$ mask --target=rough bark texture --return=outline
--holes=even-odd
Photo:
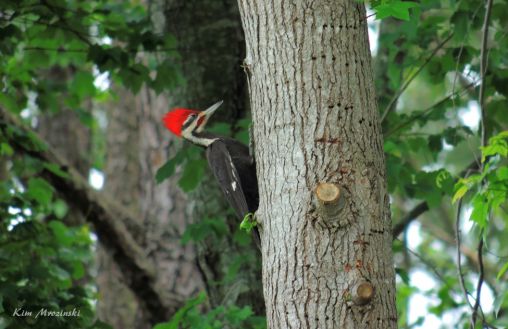
[[[116,196],[116,200],[132,213],[138,215],[140,194],[137,184],[139,177],[139,170],[137,160],[138,149],[137,117],[135,112],[133,96],[123,94],[119,90],[120,95],[119,102],[108,106],[107,111],[108,123],[107,136],[107,154],[105,164],[105,191]],[[146,327],[141,323],[144,320],[139,318],[139,305],[133,293],[127,286],[122,278],[121,272],[112,260],[111,256],[101,244],[97,250],[97,262],[98,266],[97,281],[99,296],[97,307],[98,318],[116,328],[133,328],[135,323],[142,328]],[[143,243],[144,238],[140,237]],[[140,220],[139,216],[136,220]]]
[[[269,328],[396,328],[395,285],[391,246],[392,236],[381,133],[373,81],[364,5],[355,1],[343,0],[323,0],[295,2],[283,0],[239,0],[247,45],[246,64],[249,69],[256,155],[260,194],[260,206],[257,213],[262,243],[264,293]],[[315,207],[315,187],[322,182],[337,184],[346,201],[335,222],[322,220]],[[370,282],[375,296],[365,305],[354,304],[353,290],[363,282]]]
[[[145,256],[155,264],[157,273],[154,284],[164,304],[169,306],[165,318],[158,321],[167,320],[178,307],[183,306],[179,304],[205,287],[195,260],[195,252],[192,245],[181,245],[181,237],[190,221],[186,215],[186,200],[184,194],[177,188],[177,181],[174,177],[158,185],[155,180],[155,172],[175,151],[175,147],[170,145],[167,133],[161,123],[161,118],[169,107],[166,95],[157,96],[145,87],[136,96],[124,89],[117,88],[118,100],[109,106],[108,111],[106,178],[105,190],[115,197],[119,202],[135,216],[137,222],[143,229],[139,233]],[[149,317],[140,315],[140,301],[135,299],[132,293],[121,279],[122,275],[116,264],[112,263],[109,256],[100,254],[100,267],[99,282],[101,301],[98,308],[101,319],[112,324],[116,328],[151,328]]]
[[[225,102],[214,116],[210,126],[219,121],[231,123],[234,127],[236,121],[247,114],[245,78],[241,65],[244,54],[244,40],[238,8],[235,0],[214,1],[192,0],[185,1],[167,0],[165,9],[168,31],[176,36],[182,58],[178,63],[186,80],[186,86],[170,92],[170,105],[175,106],[186,106],[202,109],[221,99]],[[200,185],[189,197],[189,213],[195,222],[207,218],[217,220],[225,220],[229,230],[223,237],[211,236],[197,245],[198,261],[212,306],[224,304],[249,305],[259,314],[263,314],[264,304],[261,291],[260,257],[254,245],[242,246],[235,241],[234,237],[240,221],[236,216],[225,216],[229,208],[215,179],[208,168],[205,168],[205,176]],[[231,275],[231,269],[238,267],[236,275]]]

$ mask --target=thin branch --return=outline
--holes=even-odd
[[[485,125],[486,127],[485,116],[486,118],[485,109],[485,76],[487,68],[488,63],[487,62],[488,57],[487,50],[487,45],[489,28],[489,24],[492,6],[492,0],[487,0],[485,17],[483,24],[483,30],[481,50],[480,57],[480,65],[481,83],[479,93],[479,102],[481,114],[481,138],[482,146],[485,146],[487,144],[486,137],[486,132]]]
[[[454,233],[449,233],[444,229],[430,221],[422,221],[422,227],[432,236],[451,246],[455,247],[456,243]],[[461,252],[467,261],[468,264],[475,267],[475,268],[479,268],[479,264],[477,252],[476,248],[473,249],[468,246],[464,244],[461,244]],[[494,270],[496,266],[496,263],[484,262],[485,271]],[[485,277],[485,281],[488,285],[493,287],[496,286],[496,282],[495,278],[489,277]],[[484,250],[487,248],[484,244]]]
[[[460,219],[462,204],[462,198],[458,202],[456,219],[455,222],[455,230],[456,248],[457,264],[456,262],[457,269],[457,273],[459,278],[460,286],[467,304],[468,304],[471,309],[473,307],[470,302],[469,299],[470,294],[467,289],[465,285],[464,275],[463,275],[461,259],[461,240],[460,223]]]
[[[478,308],[480,307],[481,299],[481,291],[484,280],[484,274],[483,249],[484,243],[483,234],[484,230],[482,229],[480,233],[480,240],[478,246],[478,254],[479,274],[479,278],[477,283],[476,296],[476,300],[474,305],[472,309],[471,324],[471,329],[475,329],[476,319],[477,321]],[[483,322],[485,321],[484,316],[482,311]]]
[[[433,272],[434,276],[441,281],[443,285],[449,288],[451,292],[452,288],[442,274],[438,272],[437,267],[439,267],[434,264],[432,264],[432,262],[405,245],[404,248],[411,254],[417,258]]]
[[[458,95],[459,95],[466,91],[471,87],[475,86],[478,81],[473,81],[465,86],[459,91],[452,92],[452,93],[446,96],[442,99],[430,106],[421,113],[410,118],[384,134],[384,139],[390,136],[394,133],[411,123],[415,120],[424,116],[431,112],[439,106]]]
[[[453,36],[453,31],[449,36],[444,39],[433,51],[431,54],[425,61],[410,78],[408,78],[401,88],[397,92],[393,97],[388,105],[383,112],[381,118],[381,122],[383,122],[388,114],[394,106],[396,102],[409,85],[438,52]]]
[[[487,46],[489,29],[489,24],[492,7],[492,0],[487,0],[486,6],[486,10],[483,23],[483,29],[481,50],[480,57],[480,67],[481,81],[479,93],[480,116],[481,128],[481,144],[483,148],[487,145],[486,128],[485,92],[485,78],[488,62]],[[472,310],[471,321],[471,329],[475,328],[478,312],[478,308],[481,308],[481,291],[484,280],[484,265],[483,261],[484,229],[482,229],[480,233],[480,239],[478,247],[478,255],[480,276],[477,283],[476,296],[476,300]],[[483,313],[482,314],[483,323],[485,323],[485,319]],[[484,162],[481,165],[482,172],[484,168]],[[485,183],[485,177],[482,182],[483,186]]]
[[[84,48],[67,48],[61,47],[57,48],[53,48],[38,46],[30,46],[28,47],[24,47],[20,49],[23,51],[46,51],[50,52],[69,53],[88,53],[89,50]]]
[[[21,24],[22,23],[26,24],[29,23],[31,24],[44,26],[48,28],[57,29],[64,31],[71,32],[68,28],[67,26],[62,25],[55,23],[51,23],[40,19],[34,20],[21,16],[17,17],[13,17],[8,19],[0,17],[0,21],[10,22],[12,20],[19,20]],[[98,38],[101,36],[87,33],[79,32],[82,36],[86,36],[92,38]]]

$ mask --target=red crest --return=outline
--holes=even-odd
[[[187,109],[180,108],[176,108],[164,115],[163,120],[165,127],[177,136],[181,136],[183,122],[187,119],[189,115],[194,114],[198,114],[199,111]]]

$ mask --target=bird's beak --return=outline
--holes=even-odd
[[[211,117],[216,110],[222,105],[223,101],[222,100],[214,104],[204,111],[201,114],[205,116],[207,119]]]
[[[217,109],[222,105],[223,101],[222,100],[214,104],[204,111],[202,111],[199,115],[199,121],[197,122],[201,121],[198,128],[197,129],[198,132],[201,132],[205,126],[210,117],[214,114]]]

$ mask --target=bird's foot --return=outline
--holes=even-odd
[[[247,213],[240,224],[240,229],[242,229],[249,233],[251,232],[253,228],[257,226],[257,223],[255,219],[254,213]]]

